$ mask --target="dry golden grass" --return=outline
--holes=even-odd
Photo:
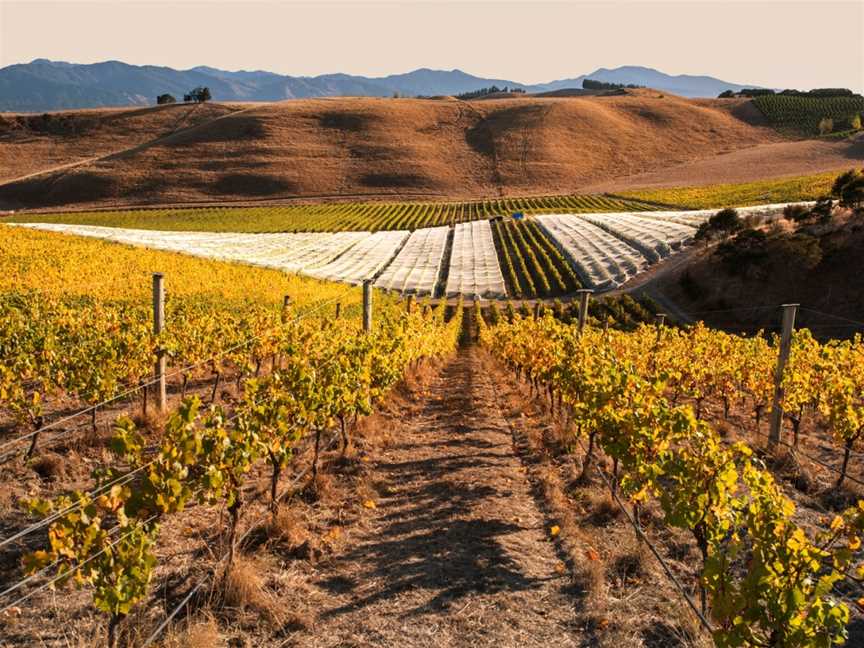
[[[615,520],[622,515],[620,508],[613,498],[610,493],[604,490],[591,492],[588,498],[588,506],[590,513],[590,521],[597,526],[605,526]]]
[[[219,648],[226,645],[220,634],[218,624],[213,617],[205,613],[202,618],[192,619],[176,626],[167,632],[165,639],[160,644],[161,648]]]
[[[218,600],[223,611],[227,609],[241,613],[246,612],[252,612],[272,622],[278,623],[280,618],[280,610],[278,604],[265,588],[265,584],[262,574],[267,574],[266,569],[253,558],[241,555],[237,555],[232,566],[222,572],[215,586]]]
[[[309,539],[309,532],[305,522],[295,507],[281,506],[275,518],[269,521],[266,529],[268,538],[290,550],[295,550]]]
[[[128,148],[170,133],[179,128],[188,127],[230,112],[232,108],[219,104],[196,106],[180,105],[126,109],[81,110],[51,113],[47,121],[41,115],[0,113],[0,183],[55,166],[74,162]]]
[[[336,496],[336,486],[332,477],[319,469],[319,472],[315,478],[309,482],[308,492],[313,497],[315,501],[321,504],[326,504],[332,502]]]
[[[310,99],[263,105],[175,134],[155,145],[54,176],[38,178],[0,190],[0,203],[34,205],[208,201],[306,196],[397,195],[465,197],[573,192],[579,186],[668,167],[782,139],[773,130],[754,124],[727,109],[666,94],[648,93],[609,97],[527,98],[475,101],[366,98]],[[6,154],[10,177],[20,173],[14,155]],[[27,145],[18,142],[15,154],[27,157]]]

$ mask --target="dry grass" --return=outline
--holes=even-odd
[[[233,612],[252,612],[272,622],[278,622],[280,618],[280,607],[269,592],[265,588],[263,576],[267,571],[254,558],[238,555],[230,569],[225,569],[217,581],[215,587],[215,593],[220,606],[224,610],[229,609]]]
[[[311,99],[263,105],[167,138],[165,142],[95,164],[13,185],[0,191],[2,202],[35,205],[181,202],[316,196],[381,195],[469,197],[573,192],[576,187],[642,172],[654,171],[781,139],[773,130],[752,124],[720,108],[669,95],[637,94],[613,97],[527,98],[476,101],[365,98]],[[11,176],[17,175],[16,160],[28,158],[28,146],[20,141],[7,157]]]
[[[210,615],[206,613],[200,618],[192,619],[173,627],[168,631],[164,640],[160,643],[161,648],[219,648],[226,645],[219,631],[219,627],[215,619]]]
[[[309,482],[308,488],[308,492],[313,499],[320,504],[332,503],[336,496],[335,484],[332,476],[323,472],[319,468],[319,471],[315,478]]]
[[[159,412],[156,407],[151,404],[146,414],[142,413],[140,407],[131,417],[139,431],[143,434],[149,433],[154,434],[160,433],[164,428],[170,414],[167,409],[166,412]]]
[[[805,494],[811,495],[815,495],[822,489],[822,485],[818,481],[810,468],[802,462],[794,451],[783,451],[778,457],[768,460],[772,471],[781,476],[790,483],[799,491]]]
[[[634,537],[630,542],[626,541],[614,547],[613,555],[609,559],[607,567],[608,575],[620,588],[633,583],[639,583],[648,573],[650,568],[648,562],[653,559],[646,545]]]
[[[644,199],[696,207],[719,207],[733,205],[781,202],[815,198],[824,193],[836,174],[849,168],[859,166],[864,154],[864,139],[859,138],[839,141],[809,140],[764,143],[719,155],[709,156],[674,167],[638,173],[628,177],[610,177],[580,188],[584,192],[609,192],[640,197]]]
[[[608,491],[604,490],[590,492],[588,499],[588,504],[589,512],[588,519],[594,525],[600,527],[606,526],[618,519],[622,514],[621,509]]]
[[[295,550],[309,540],[309,531],[307,526],[296,507],[281,506],[275,518],[268,521],[266,531],[269,539],[290,550]]]
[[[169,133],[179,127],[190,126],[229,112],[230,108],[219,103],[195,107],[179,104],[166,108],[162,107],[72,111],[51,114],[51,125],[44,126],[39,115],[0,115],[0,182],[6,181],[58,165],[77,161],[127,148]]]

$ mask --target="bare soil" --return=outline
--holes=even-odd
[[[372,466],[384,489],[363,530],[352,539],[351,549],[311,576],[320,597],[313,631],[293,638],[291,646],[579,646],[571,585],[550,537],[547,521],[537,506],[507,425],[497,407],[494,380],[482,371],[477,351],[463,352],[431,381],[425,399],[403,415],[389,434],[393,439]]]

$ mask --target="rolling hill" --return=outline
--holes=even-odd
[[[72,164],[98,156],[129,148],[230,113],[235,109],[230,106],[221,104],[186,105],[176,104],[139,109],[101,109],[41,115],[15,114],[0,114],[0,183],[62,165]]]
[[[250,201],[340,197],[467,198],[572,193],[620,179],[650,177],[648,184],[660,186],[665,174],[678,181],[688,168],[705,168],[709,181],[733,168],[747,180],[796,173],[849,168],[861,157],[860,147],[842,140],[813,148],[811,141],[792,142],[765,125],[747,100],[690,100],[645,89],[618,96],[549,98],[526,97],[464,101],[452,99],[326,98],[265,104],[177,106],[166,109],[87,111],[42,116],[8,116],[0,121],[0,158],[3,162],[5,184],[0,183],[0,209],[88,205]],[[83,158],[84,164],[51,169]]]

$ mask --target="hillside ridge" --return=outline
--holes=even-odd
[[[50,173],[0,187],[0,209],[12,209],[121,203],[130,204],[357,195],[373,193],[384,196],[422,195],[453,199],[575,193],[583,186],[615,178],[663,169],[787,139],[735,110],[747,100],[699,101],[642,89],[621,96],[548,98],[525,97],[464,102],[456,99],[326,98],[248,106],[215,122],[212,118],[237,107],[207,104],[199,123],[157,140],[151,130],[165,127],[165,110],[130,119],[121,111],[72,113],[50,116],[49,123],[67,124],[56,136],[36,117],[35,127],[0,130],[0,155],[8,181],[23,174],[20,164],[34,165],[39,152],[50,151],[54,163],[64,149],[86,149],[100,132],[115,144],[125,136],[135,149],[57,173]],[[76,120],[86,118],[89,127],[78,129]]]
[[[23,111],[40,112],[52,110],[152,104],[158,94],[171,93],[179,99],[192,88],[201,85],[208,86],[217,101],[269,101],[330,96],[421,96],[455,95],[492,86],[514,88],[528,92],[543,92],[580,87],[584,79],[649,86],[690,97],[713,97],[725,90],[739,91],[746,86],[706,76],[670,75],[642,66],[626,66],[613,69],[601,68],[590,73],[546,83],[528,84],[505,79],[476,76],[459,69],[447,70],[420,68],[409,72],[378,77],[333,73],[314,76],[290,76],[262,70],[226,71],[204,65],[185,70],[153,65],[132,65],[116,60],[85,65],[37,58],[29,63],[14,64],[0,69],[0,111]]]

